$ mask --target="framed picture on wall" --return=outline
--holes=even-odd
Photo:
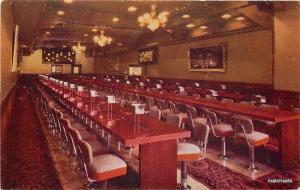
[[[141,64],[155,64],[157,61],[157,47],[152,47],[150,48],[142,49],[138,51],[138,63]]]
[[[54,73],[52,74],[57,73],[63,73],[63,66],[61,65],[53,65],[55,64],[51,65],[51,73]]]
[[[226,43],[220,43],[222,44],[211,45],[189,49],[188,53],[189,59],[189,71],[194,71],[215,72],[225,72],[226,60]]]

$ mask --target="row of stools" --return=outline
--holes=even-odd
[[[68,156],[74,159],[78,164],[77,170],[84,170],[84,171],[89,182],[88,187],[94,187],[99,182],[103,182],[103,188],[107,190],[107,180],[127,174],[127,163],[114,154],[104,145],[98,141],[96,135],[88,130],[85,125],[80,123],[77,118],[73,116],[70,112],[60,105],[55,102],[52,97],[39,87],[38,87],[40,95],[39,97],[40,101],[39,102],[41,110],[47,121],[48,125],[52,132],[52,134],[59,138],[60,143],[63,149],[67,149]]]
[[[174,117],[174,115],[178,116],[176,125],[179,127],[184,127],[192,131],[193,137],[197,140],[203,135],[199,129],[199,123],[210,126],[209,127],[212,135],[216,137],[221,138],[221,152],[219,158],[226,160],[228,159],[226,152],[226,138],[230,137],[234,137],[237,143],[246,144],[249,146],[249,164],[248,169],[254,172],[259,171],[255,164],[255,156],[254,151],[255,147],[262,146],[266,145],[269,141],[269,137],[267,134],[254,130],[254,126],[252,121],[250,117],[248,117],[237,115],[227,115],[227,113],[220,112],[216,110],[211,110],[203,108],[196,109],[195,107],[189,105],[185,105],[186,109],[186,112],[179,112],[175,103],[169,102],[169,107],[163,107],[164,103],[160,99],[156,100],[156,104],[154,103],[154,99],[151,97],[147,97],[148,104],[150,105],[150,115],[160,120],[164,120],[169,121],[169,117]],[[227,120],[223,120],[225,114]],[[224,122],[229,121],[231,122]]]

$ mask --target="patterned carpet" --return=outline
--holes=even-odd
[[[195,179],[201,183],[212,189],[273,189],[295,189],[299,188],[300,184],[299,175],[300,174],[299,170],[287,171],[276,171],[274,172],[259,178],[255,180],[253,180],[239,173],[233,171],[209,159],[205,159],[200,161],[190,162],[188,165],[188,173]],[[284,180],[291,179],[290,183],[268,183],[268,181],[273,179],[280,179]]]
[[[7,144],[9,144],[7,159],[8,167],[2,170],[4,178],[3,176],[1,187],[4,189],[61,189],[53,165],[43,133],[40,127],[36,116],[34,113],[30,98],[27,90],[24,86],[19,88],[18,95],[15,106],[13,122],[9,132],[9,139]]]

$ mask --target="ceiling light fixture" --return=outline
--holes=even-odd
[[[94,32],[98,32],[98,29],[96,28],[94,28],[90,31]]]
[[[119,22],[119,18],[117,17],[113,17],[112,20],[114,23]]]
[[[147,26],[147,28],[151,30],[153,32],[158,28],[161,26],[162,27],[164,27],[165,26],[167,21],[168,21],[167,15],[166,13],[168,12],[161,12],[157,17],[156,10],[156,5],[151,5],[151,11],[150,13],[146,13],[143,15],[138,17],[138,21],[140,26],[142,27]]]
[[[69,4],[73,2],[73,0],[64,0],[64,2]]]
[[[135,12],[138,8],[134,6],[130,6],[129,8],[128,6],[128,11],[131,12]]]
[[[60,10],[58,12],[57,10],[57,14],[60,16],[62,16],[66,13],[64,11]]]
[[[102,29],[101,32],[99,36],[97,35],[94,36],[93,41],[101,47],[105,47],[103,46],[107,45],[111,44],[112,40],[112,38],[104,35],[104,31]]]
[[[48,31],[46,31],[45,34],[48,35],[51,33]]]
[[[235,20],[240,21],[246,20],[245,19],[245,17],[239,16],[241,17],[236,17]]]
[[[77,42],[77,45],[73,45],[72,48],[72,50],[76,52],[77,53],[81,53],[85,51],[86,51],[86,46],[81,45],[80,42]]]
[[[196,26],[193,24],[187,24],[186,27],[188,28],[192,28]]]
[[[83,35],[86,37],[89,35],[86,33]]]
[[[207,26],[203,25],[203,26],[198,27],[203,30],[209,28]]]
[[[230,14],[223,14],[221,17],[224,19],[228,19],[232,17]]]
[[[191,15],[185,14],[181,16],[183,17],[182,18],[186,19],[191,17],[189,16]]]
[[[66,48],[66,46],[64,45],[61,47]]]

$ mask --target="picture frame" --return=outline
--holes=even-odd
[[[189,49],[188,51],[189,63],[188,62],[189,67],[189,71],[193,71],[212,72],[225,72],[226,68],[226,58],[227,60],[226,51],[226,43],[218,43],[220,44],[208,45]]]
[[[156,64],[157,62],[157,47],[152,47],[148,48],[142,49],[138,51],[138,63],[141,64]]]

